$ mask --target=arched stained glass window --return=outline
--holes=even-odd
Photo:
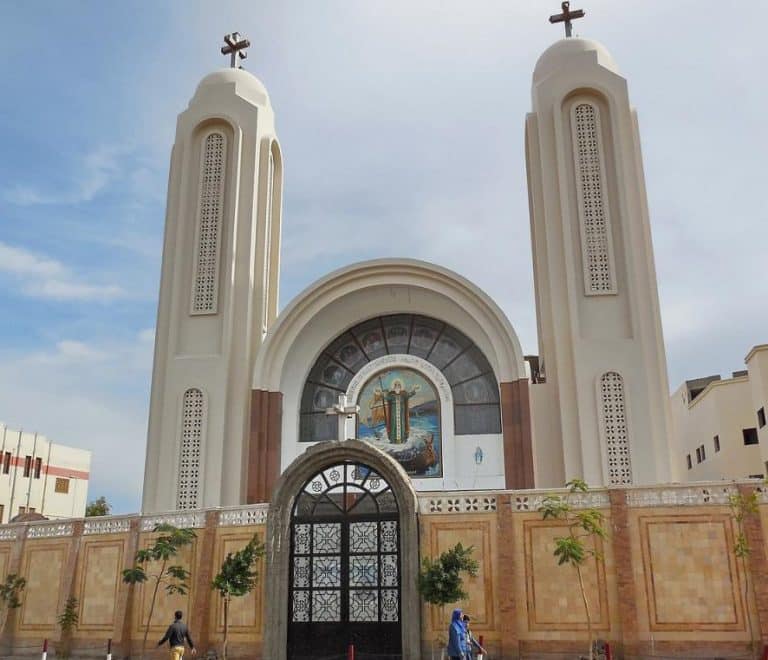
[[[456,435],[501,433],[500,400],[498,382],[490,364],[480,349],[462,332],[439,320],[424,316],[408,314],[396,314],[369,319],[352,328],[332,341],[321,354],[311,369],[303,390],[300,408],[301,415],[299,441],[312,442],[335,439],[337,435],[337,419],[324,413],[347,389],[353,377],[369,362],[385,355],[413,355],[428,361],[442,372],[451,387],[454,403],[454,431]]]

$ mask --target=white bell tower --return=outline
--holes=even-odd
[[[637,119],[628,99],[627,84],[609,53],[595,41],[568,37],[557,42],[542,54],[533,73],[532,110],[526,121],[526,150],[540,353],[547,382],[533,386],[535,440],[558,452],[561,443],[544,438],[548,434],[562,439],[562,456],[549,455],[557,470],[539,464],[540,485],[558,485],[554,482],[581,476],[592,486],[667,482],[674,479],[667,374]],[[537,429],[536,418],[546,420],[547,430]]]
[[[273,112],[266,89],[250,72],[234,67],[248,42],[237,35],[229,35],[224,51],[232,55],[233,68],[216,71],[202,79],[188,107],[178,118],[170,169],[142,508],[145,513],[242,503],[244,496],[251,376],[255,353],[277,313],[282,189],[282,160],[275,132]]]

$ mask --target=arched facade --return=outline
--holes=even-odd
[[[419,566],[417,499],[409,478],[396,461],[367,443],[354,440],[336,441],[315,445],[299,457],[285,470],[275,486],[267,518],[266,561],[266,601],[269,605],[264,618],[264,650],[262,655],[277,660],[285,660],[287,656],[289,611],[289,591],[286,587],[290,580],[291,519],[296,501],[309,480],[327,467],[346,461],[367,466],[376,472],[389,486],[396,501],[399,532],[400,608],[402,659],[420,658],[421,627],[420,598],[417,589],[417,578]]]
[[[329,420],[322,435],[302,437],[302,411],[310,405],[302,402],[308,382],[322,377],[314,373],[338,340],[340,351],[347,337],[350,342],[365,341],[367,325],[380,334],[381,345],[361,352],[361,364],[388,356],[402,369],[409,368],[429,379],[429,375],[417,366],[404,364],[409,357],[429,360],[443,372],[457,404],[471,404],[462,385],[476,377],[486,378],[482,404],[490,422],[473,429],[463,413],[456,417],[455,433],[442,439],[445,450],[445,468],[437,474],[413,474],[418,489],[447,489],[534,486],[526,375],[521,347],[513,328],[496,304],[481,290],[457,274],[435,265],[409,259],[382,259],[357,264],[330,274],[300,294],[284,311],[267,335],[255,362],[251,414],[253,425],[248,448],[247,502],[265,501],[269,493],[270,475],[278,474],[308,447],[307,442],[326,441],[335,421]],[[416,335],[414,328],[433,335],[420,351],[394,343],[384,351],[388,328],[402,327],[407,322],[411,339]],[[482,367],[453,375],[451,369],[459,366],[462,359]],[[453,345],[461,347],[441,362],[434,350],[452,350]],[[361,366],[347,367],[344,375],[353,378]],[[314,406],[319,425],[324,425],[322,409]],[[457,356],[462,358],[451,367],[448,363]],[[346,384],[334,390],[342,394]],[[479,396],[479,386],[471,391]]]

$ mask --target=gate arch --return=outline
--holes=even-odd
[[[344,478],[359,476],[352,473],[354,466],[364,466],[380,477],[389,487],[367,488],[387,495],[369,507],[369,513],[376,510],[378,519],[396,521],[399,534],[399,563],[400,599],[399,608],[401,656],[404,660],[415,660],[420,657],[421,631],[420,601],[417,590],[417,580],[419,560],[418,547],[417,499],[408,477],[397,462],[368,443],[355,440],[322,442],[310,448],[287,468],[278,482],[271,501],[267,522],[267,538],[266,603],[263,657],[286,660],[288,656],[288,635],[293,602],[291,559],[294,515],[298,513],[298,520],[310,519],[316,511],[316,500],[301,495],[308,489],[312,490],[313,479],[319,477],[320,490],[330,485],[331,478],[319,476],[337,466],[345,466]],[[325,497],[325,511],[318,511],[342,519],[346,513]],[[377,499],[366,495],[360,497],[360,502]],[[312,597],[306,593],[299,598]],[[364,482],[357,479],[358,486]],[[348,513],[354,513],[354,506]]]

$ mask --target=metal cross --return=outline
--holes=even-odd
[[[352,405],[348,404],[346,394],[339,395],[338,403],[331,407],[326,409],[325,413],[328,415],[337,415],[338,421],[338,438],[341,442],[347,439],[347,427],[349,420],[353,420],[355,415],[359,412],[359,405]],[[354,438],[354,430],[353,435]]]
[[[247,53],[243,50],[251,46],[250,41],[246,38],[242,36],[237,32],[232,33],[224,36],[225,46],[221,48],[221,53],[224,55],[230,54],[230,65],[232,68],[236,68],[237,58],[238,57],[242,60],[247,58]]]
[[[562,14],[551,15],[549,18],[549,22],[553,24],[560,22],[565,22],[565,31],[566,37],[572,37],[572,19],[576,19],[584,17],[585,13],[584,10],[580,9],[571,11],[569,8],[570,1],[563,1],[561,4]]]

